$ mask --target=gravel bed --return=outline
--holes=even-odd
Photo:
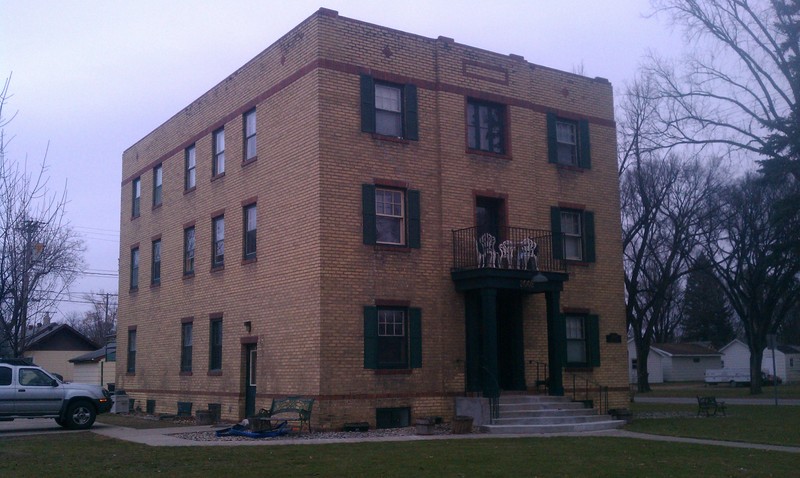
[[[405,436],[417,435],[415,427],[403,427],[405,428],[376,429],[363,432],[328,431],[322,432],[291,433],[283,436],[264,438],[253,438],[238,436],[231,436],[217,437],[215,431],[202,431],[174,434],[170,436],[182,439],[194,441],[242,441],[265,440],[271,441],[280,440],[325,440],[348,439],[364,439]],[[433,435],[445,435],[453,433],[450,426],[444,424],[435,426]],[[477,427],[473,427],[473,433],[479,433]]]
[[[634,414],[634,419],[653,419],[676,418],[696,418],[697,414],[696,413],[680,411],[656,411],[652,412],[638,412]]]

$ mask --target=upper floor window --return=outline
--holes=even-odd
[[[588,211],[573,209],[551,208],[551,226],[553,234],[553,242],[554,256],[559,259],[587,262],[595,262],[595,254],[594,214]]]
[[[213,133],[213,159],[212,172],[213,176],[218,176],[224,174],[225,170],[225,135],[224,128],[220,128]]]
[[[568,315],[565,317],[566,337],[566,350],[567,348],[566,360],[568,366],[583,367],[600,366],[599,339],[599,318],[595,315]]]
[[[141,178],[137,177],[131,182],[132,188],[132,212],[131,210],[132,217],[139,217],[140,213],[141,189]]]
[[[247,161],[256,158],[257,154],[256,141],[256,110],[254,109],[244,114],[244,161]]]
[[[160,239],[152,241],[152,249],[151,272],[151,284],[156,285],[160,284],[161,272],[161,240]]]
[[[181,329],[181,355],[180,372],[192,372],[192,359],[193,337],[193,322],[187,322],[182,324]]]
[[[130,289],[138,289],[139,263],[139,248],[137,247],[132,249],[131,248],[130,271]]]
[[[257,243],[257,208],[256,203],[243,207],[244,225],[244,233],[243,242],[244,246],[243,255],[244,259],[252,259],[256,257]]]
[[[361,123],[362,131],[380,134],[386,136],[397,137],[412,140],[418,140],[418,124],[417,91],[416,86],[412,84],[398,85],[380,82],[376,82],[372,76],[362,74],[360,78],[361,88]]]
[[[153,207],[161,205],[163,200],[162,196],[163,182],[163,166],[160,164],[153,169]]]
[[[212,219],[212,231],[213,235],[212,242],[212,267],[219,267],[224,265],[224,250],[225,228],[224,216],[219,216]]]
[[[499,154],[505,154],[506,147],[505,142],[505,106],[498,104],[469,99],[467,106],[467,128],[468,148]]]
[[[589,131],[589,123],[585,120],[575,121],[561,118],[553,113],[548,113],[546,117],[547,121],[548,155],[548,161],[552,163],[589,169],[591,165]]]
[[[365,345],[365,368],[376,369],[404,369],[421,367],[421,310],[417,308],[393,307],[365,307],[364,323]]]
[[[184,228],[184,243],[183,252],[184,250],[183,271],[184,275],[189,275],[194,273],[195,243],[195,226]]]
[[[362,195],[364,243],[407,246],[413,248],[420,248],[420,191],[381,187],[365,183],[362,187]]]
[[[196,149],[194,144],[185,149],[185,190],[190,190],[196,187]]]

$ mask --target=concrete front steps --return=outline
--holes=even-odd
[[[581,402],[574,402],[568,397],[561,397],[534,395],[501,395],[499,402],[499,417],[491,424],[485,424],[480,427],[481,432],[496,434],[527,434],[581,432],[616,429],[624,425],[626,421],[620,420],[613,420],[611,416],[598,414],[597,410],[587,407]]]

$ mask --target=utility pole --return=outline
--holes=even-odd
[[[21,315],[20,319],[21,325],[21,332],[17,350],[14,351],[16,356],[20,356],[24,351],[26,339],[28,316],[28,309],[30,281],[29,274],[33,260],[33,237],[41,223],[38,221],[24,219],[18,228],[24,235],[25,241],[23,259],[23,266],[21,303]]]

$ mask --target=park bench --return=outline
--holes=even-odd
[[[720,411],[722,412],[723,416],[726,416],[726,409],[725,402],[717,401],[715,397],[703,397],[697,396],[698,406],[698,411],[697,416],[704,412],[706,417],[711,416],[716,416],[717,412]]]
[[[286,421],[292,423],[298,423],[299,432],[302,432],[304,424],[309,432],[311,432],[310,424],[312,407],[315,399],[293,396],[295,397],[277,398],[273,398],[270,408],[261,410],[259,415],[266,416],[273,420]]]

